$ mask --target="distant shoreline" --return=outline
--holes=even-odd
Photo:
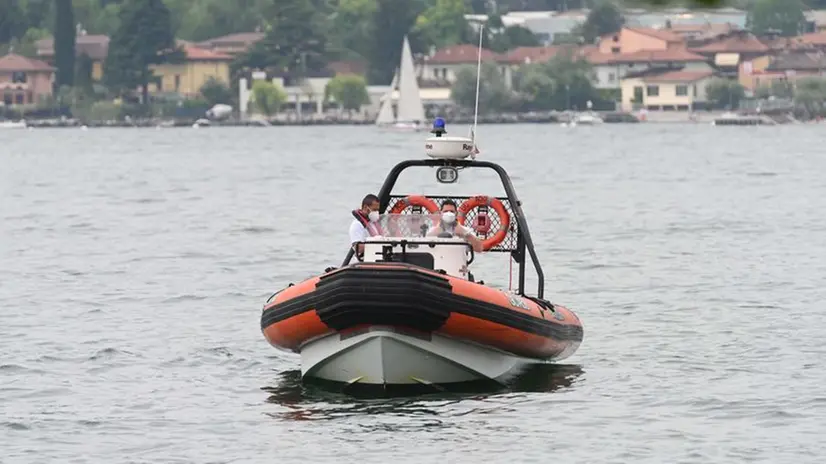
[[[264,127],[287,126],[370,126],[376,124],[371,120],[352,118],[326,118],[324,119],[274,119],[269,121],[259,120],[229,120],[204,122],[207,120],[178,120],[146,119],[126,121],[92,121],[84,122],[73,119],[43,119],[25,120],[28,128],[76,128],[84,126],[88,128],[145,128],[198,127]],[[479,124],[549,124],[565,122],[568,118],[563,114],[504,114],[496,116],[481,116],[477,119]],[[640,121],[634,116],[627,113],[605,112],[599,112],[606,123],[635,123]],[[456,116],[447,118],[450,123],[464,125],[473,123],[473,118],[465,116]]]

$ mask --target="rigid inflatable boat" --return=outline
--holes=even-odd
[[[445,137],[437,130],[437,136],[426,139],[425,150],[430,159],[404,160],[390,171],[379,193],[381,216],[375,227],[380,232],[364,241],[363,257],[355,257],[352,247],[341,266],[275,292],[264,305],[261,326],[265,339],[276,348],[300,354],[302,377],[350,384],[390,386],[417,385],[445,385],[484,380],[505,382],[529,364],[558,361],[573,355],[583,339],[582,323],[572,311],[544,299],[544,276],[519,202],[507,172],[497,163],[465,158],[475,155],[475,146],[469,138]],[[457,197],[399,194],[392,191],[401,172],[412,167],[437,167],[437,182],[454,183],[460,170],[473,169],[493,170],[501,180],[506,197],[483,196]],[[515,291],[500,290],[476,280],[469,267],[479,255],[464,239],[444,234],[430,234],[440,222],[439,207],[448,198],[458,205],[457,221],[481,239],[483,251],[508,253],[517,266],[517,283]],[[528,258],[537,276],[536,294],[527,294],[525,280]]]

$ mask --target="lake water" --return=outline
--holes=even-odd
[[[546,273],[546,297],[578,312],[586,331],[580,350],[556,369],[543,370],[500,392],[393,399],[358,399],[302,388],[298,379],[298,357],[271,349],[260,333],[261,304],[274,291],[339,264],[346,253],[350,215],[365,193],[377,192],[389,168],[402,159],[422,156],[424,134],[384,134],[371,127],[46,130],[0,131],[0,462],[183,463],[360,462],[534,462],[597,463],[821,462],[826,448],[825,316],[820,306],[826,299],[826,153],[822,126],[736,127],[642,124],[568,128],[533,125],[479,126],[480,158],[499,162],[511,173]],[[507,260],[501,255],[477,256],[473,274],[489,283],[508,286]],[[399,193],[446,192],[429,169],[400,178]],[[501,194],[495,177],[461,172],[459,194]],[[448,127],[452,134],[466,134],[467,127]]]

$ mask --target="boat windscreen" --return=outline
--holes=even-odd
[[[373,224],[378,235],[383,237],[404,238],[423,237],[429,235],[436,236],[438,232],[434,228],[440,224],[441,217],[439,214],[419,213],[412,213],[408,214],[382,214],[377,222]]]

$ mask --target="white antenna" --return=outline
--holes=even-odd
[[[478,116],[479,96],[481,72],[481,62],[482,48],[484,24],[481,22],[479,29],[479,44],[477,62],[477,78],[476,85],[475,106],[473,126],[471,130],[471,140],[474,153],[471,157],[475,158],[476,147],[475,138]]]

